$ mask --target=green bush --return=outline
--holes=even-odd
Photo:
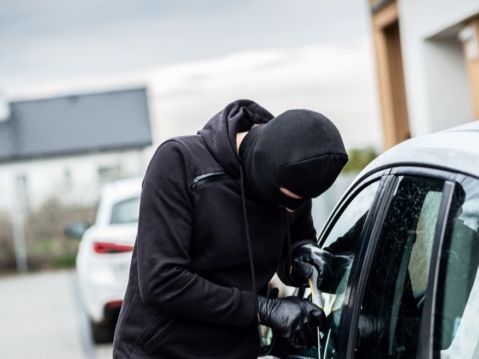
[[[0,212],[0,270],[11,269],[15,269],[15,257],[13,237],[13,226],[12,221],[9,215],[5,212]]]
[[[55,200],[52,199],[47,201],[40,207],[27,215],[24,223],[26,241],[28,265],[30,271],[45,269],[66,268],[74,266],[79,241],[67,238],[64,234],[64,230],[67,225],[75,221],[81,220],[93,223],[94,209],[74,206],[66,206]],[[16,264],[14,246],[13,229],[12,220],[6,213],[0,212],[0,273],[16,271]]]
[[[349,160],[343,170],[343,173],[350,173],[357,172],[361,171],[364,167],[377,157],[377,153],[375,149],[371,147],[365,148],[353,148],[348,151]]]
[[[53,199],[47,201],[39,208],[30,214],[25,222],[26,231],[27,251],[29,266],[31,270],[50,268],[62,268],[74,266],[76,253],[78,249],[78,241],[67,238],[64,234],[64,230],[67,225],[75,221],[81,220],[93,223],[94,209],[74,206],[66,206]]]

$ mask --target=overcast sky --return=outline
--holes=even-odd
[[[241,50],[294,47],[295,46],[343,42],[368,36],[368,25],[366,17],[367,0],[245,0],[237,1],[215,0],[67,0],[2,0],[0,15],[0,85],[5,92],[11,89],[54,80],[80,77],[86,75],[105,74],[136,70],[161,64],[212,58]]]
[[[151,106],[156,119],[159,139],[195,131],[213,114],[235,98],[252,98],[276,114],[289,108],[308,108],[325,113],[338,124],[348,146],[381,145],[367,10],[367,0],[243,0],[239,1],[215,0],[80,0],[3,0],[0,15],[0,90],[9,98],[45,96],[75,91],[127,86],[132,83],[148,83],[151,90]]]

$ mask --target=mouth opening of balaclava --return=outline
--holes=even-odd
[[[320,113],[307,110],[290,110],[276,117],[266,124],[251,129],[241,143],[239,152],[245,172],[246,180],[254,194],[261,200],[273,204],[281,205],[291,209],[296,209],[304,200],[316,197],[328,189],[333,183],[348,160],[347,154],[341,137],[338,130],[332,122]],[[281,186],[302,198],[300,199],[291,198],[280,191]]]

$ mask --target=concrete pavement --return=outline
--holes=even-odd
[[[0,277],[0,358],[7,359],[40,358],[57,359],[100,359],[112,357],[111,345],[94,346],[90,337],[88,324],[79,301],[76,279],[74,271],[56,271],[14,276]]]

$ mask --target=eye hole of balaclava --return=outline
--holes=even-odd
[[[289,209],[291,210],[295,210],[299,208],[305,201],[305,199],[301,198],[293,198],[285,194],[281,191],[280,190],[280,194],[278,202],[279,205]]]

